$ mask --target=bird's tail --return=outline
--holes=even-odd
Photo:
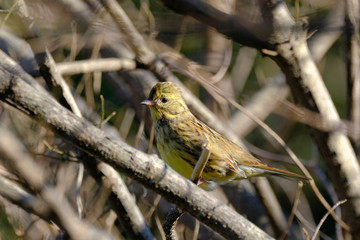
[[[285,170],[274,168],[267,166],[263,166],[260,168],[264,170],[264,174],[268,174],[275,175],[286,178],[292,180],[307,182],[308,182],[313,179],[311,178]]]
[[[309,178],[289,171],[271,167],[261,164],[262,165],[252,166],[243,166],[245,165],[238,166],[241,171],[246,173],[246,177],[253,177],[265,175],[269,175],[267,174],[283,177],[292,180],[305,182],[309,182],[312,178]]]

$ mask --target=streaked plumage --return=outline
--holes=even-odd
[[[220,183],[268,174],[272,174],[288,178],[292,178],[297,180],[308,181],[306,177],[284,170],[269,167],[234,143],[215,131],[199,120],[190,112],[181,95],[179,89],[172,83],[166,82],[156,84],[152,89],[148,98],[142,104],[149,106],[151,111],[151,115],[154,122],[157,145],[158,150],[162,158],[175,170],[188,179],[191,175],[194,167],[202,151],[202,147],[204,143],[208,143],[211,153],[207,164],[202,174],[202,178],[204,182],[200,186],[206,189],[213,188],[212,182]]]

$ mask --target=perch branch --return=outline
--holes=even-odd
[[[234,239],[234,238],[251,239],[257,238],[264,239],[271,239],[271,237],[238,214],[232,209],[212,197],[207,193],[179,175],[174,171],[166,166],[159,158],[153,155],[148,155],[133,148],[121,141],[112,139],[102,131],[87,121],[76,116],[61,106],[48,95],[39,91],[34,91],[33,87],[22,79],[14,70],[14,68],[8,68],[4,62],[6,59],[6,54],[1,54],[0,73],[0,96],[1,100],[15,107],[43,123],[84,151],[96,157],[109,164],[117,170],[137,180],[147,187],[159,193],[165,198],[191,214],[227,238]]]

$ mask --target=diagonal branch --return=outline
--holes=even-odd
[[[48,94],[37,91],[29,84],[24,81],[14,72],[6,67],[6,55],[1,54],[2,62],[0,66],[0,96],[1,100],[8,103],[33,117],[39,120],[46,125],[81,149],[109,164],[117,170],[122,172],[140,182],[147,187],[159,193],[165,198],[191,214],[227,238],[232,239],[271,239],[271,237],[241,216],[225,204],[212,197],[205,191],[197,187],[188,180],[182,177],[173,170],[167,167],[159,158],[154,155],[148,155],[133,148],[121,141],[115,140],[89,122],[80,118],[61,106],[51,98]]]
[[[312,58],[307,45],[306,32],[303,25],[292,21],[292,33],[287,42],[279,43],[277,47],[278,56],[271,57],[280,67],[285,74],[293,95],[296,101],[307,108],[320,113],[325,122],[332,123],[341,121],[322,78]],[[330,132],[323,132],[313,128],[310,128],[321,153],[324,159],[336,191],[340,199],[349,199],[349,202],[343,206],[342,210],[343,214],[343,218],[349,225],[355,237],[360,233],[360,227],[358,219],[360,216],[360,199],[358,195],[360,192],[360,167],[354,151],[346,134],[341,131],[337,130]],[[284,4],[274,3],[273,8],[286,8]],[[274,24],[282,25],[282,21],[274,19]]]

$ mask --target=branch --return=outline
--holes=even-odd
[[[286,75],[286,79],[290,87],[296,101],[310,110],[318,112],[322,115],[324,121],[327,121],[329,124],[341,121],[339,116],[318,70],[310,54],[306,40],[306,32],[303,25],[290,20],[286,25],[292,24],[292,34],[289,34],[289,39],[285,42],[279,42],[277,46],[278,55],[272,57]],[[339,199],[349,199],[349,202],[343,206],[343,217],[350,226],[351,230],[355,236],[360,233],[360,222],[357,220],[360,216],[360,198],[357,197],[360,192],[360,167],[347,135],[340,131],[324,132],[311,128],[314,138],[327,165],[328,170],[338,195]],[[283,4],[280,4],[276,1],[273,2],[269,1],[269,11],[274,12],[274,25],[284,25],[284,20],[276,19],[275,15],[277,11],[286,11],[281,9],[287,7]],[[346,225],[341,225],[347,230]],[[328,211],[331,206],[327,206]]]
[[[154,239],[154,237],[150,231],[143,216],[140,211],[134,200],[134,198],[129,191],[127,187],[120,177],[118,172],[114,170],[111,166],[102,162],[98,162],[97,168],[107,177],[102,181],[107,182],[106,184],[112,190],[112,194],[110,196],[111,200],[112,206],[115,210],[117,214],[119,219],[126,230],[126,234],[131,234],[131,238],[139,240],[142,239],[146,240],[149,239]]]
[[[4,197],[11,202],[19,206],[25,210],[36,215],[49,222],[53,221],[59,225],[58,221],[48,205],[44,201],[29,193],[15,183],[4,177],[0,174],[0,195]]]
[[[227,238],[232,239],[271,239],[271,237],[245,219],[223,203],[215,199],[203,190],[197,187],[188,180],[183,178],[173,170],[167,167],[164,162],[154,155],[148,155],[133,148],[121,141],[115,140],[89,122],[76,116],[61,106],[56,102],[47,94],[37,91],[11,70],[4,61],[8,58],[5,54],[1,54],[0,77],[0,96],[1,100],[8,103],[43,123],[84,151],[96,157],[109,164],[117,170],[138,181],[147,187],[159,193],[165,198],[191,214]]]
[[[284,3],[274,0],[268,0],[263,5],[263,13],[269,17],[269,21],[273,24],[271,28],[275,37],[277,54],[271,57],[280,67],[285,74],[287,81],[296,100],[302,105],[314,111],[319,111],[328,122],[341,121],[327,90],[310,54],[306,43],[307,37],[302,25],[295,23]],[[351,229],[356,232],[360,230],[360,224],[357,220],[360,215],[360,200],[357,196],[360,191],[360,168],[353,149],[347,136],[341,132],[325,133],[312,128],[316,141],[328,167],[330,175],[335,185],[336,190],[340,198],[344,198],[349,199],[348,204],[345,204],[343,209],[344,217],[351,226]],[[220,13],[212,9],[206,15],[202,12],[207,9],[208,5],[202,5],[203,1],[196,1],[196,4],[189,3],[189,1],[171,1],[161,0],[168,6],[175,10],[184,9],[182,13],[196,14],[195,9],[209,18],[204,18],[198,17],[199,20],[210,25],[213,20],[217,20],[222,21],[211,15],[211,11],[215,11],[219,17],[225,13]],[[224,32],[236,42],[245,43],[240,40]],[[329,210],[332,207],[327,203],[325,207]],[[219,27],[215,28],[220,32],[223,32]],[[347,225],[341,224],[346,229],[348,229]],[[248,43],[247,46],[253,46]]]
[[[59,73],[63,75],[68,75],[81,74],[95,72],[104,72],[133,70],[135,69],[136,65],[135,61],[129,59],[107,58],[102,59],[81,60],[73,62],[67,62],[57,63],[56,66]]]

